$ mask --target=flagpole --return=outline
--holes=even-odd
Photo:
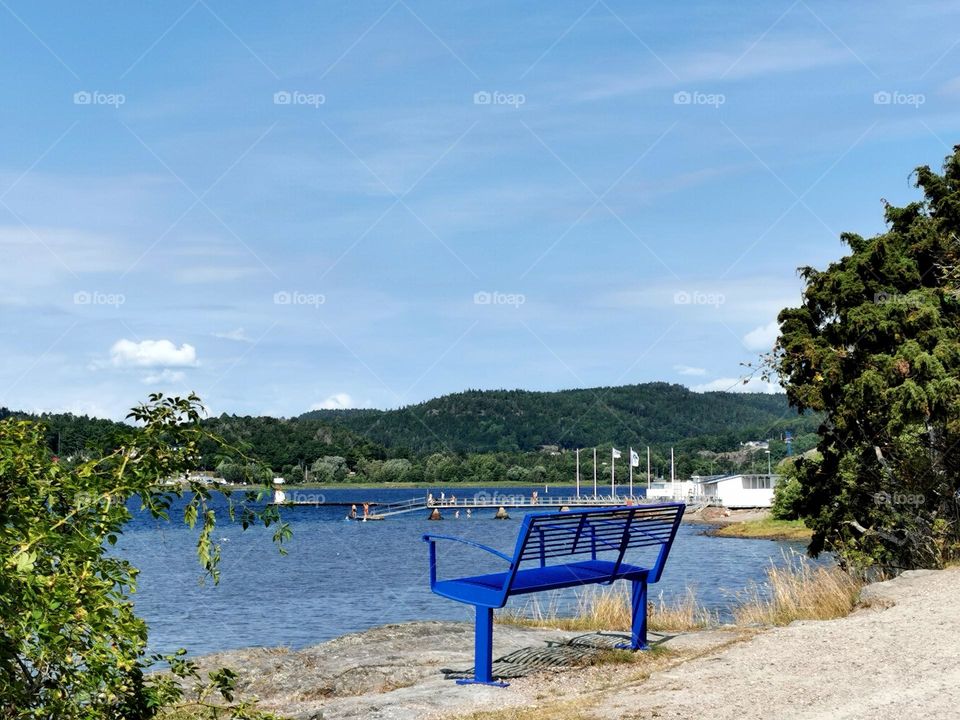
[[[632,446],[629,449],[629,497],[633,498],[633,451]]]
[[[650,448],[651,447],[647,446],[647,489],[649,490],[651,482],[651,463]]]
[[[671,489],[674,499],[676,499],[675,472],[674,469],[674,450],[671,446]]]
[[[616,449],[612,447],[611,454],[611,500],[612,502],[616,495],[615,490],[615,455]]]
[[[580,465],[579,454],[580,450],[578,447],[576,450],[576,495],[579,500],[580,494]]]
[[[593,493],[595,499],[597,495],[597,461],[596,446],[593,450]]]

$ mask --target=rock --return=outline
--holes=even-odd
[[[509,516],[504,506],[500,506],[496,514],[495,513],[494,519],[503,520],[509,519]]]
[[[436,521],[443,520],[439,509],[434,508],[428,518],[430,520]]]

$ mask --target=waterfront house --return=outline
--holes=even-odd
[[[691,480],[699,486],[694,495],[708,501],[729,508],[767,508],[772,506],[774,488],[781,477],[774,474],[737,474],[733,475],[695,476]]]

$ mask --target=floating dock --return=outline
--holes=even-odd
[[[623,495],[596,495],[532,497],[518,494],[478,493],[472,496],[439,499],[434,497],[431,502],[427,497],[419,497],[391,503],[380,503],[368,502],[368,506],[377,508],[376,514],[368,515],[368,520],[381,520],[386,518],[419,511],[431,511],[435,509],[445,512],[464,510],[498,509],[502,507],[510,509],[521,508],[533,510],[542,509],[563,509],[561,508],[620,506],[634,504],[639,505],[648,502],[646,498]],[[297,500],[295,496],[280,503],[270,503],[282,507],[312,506],[316,507],[325,505],[342,507],[363,506],[363,502],[325,502],[315,499]],[[363,517],[358,513],[357,521],[362,521]]]

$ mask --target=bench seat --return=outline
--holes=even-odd
[[[598,560],[588,560],[579,562],[543,567],[534,567],[518,570],[510,587],[510,595],[522,594],[602,582],[608,583],[620,579],[638,580],[646,578],[649,569],[624,563],[618,566],[614,561]],[[510,572],[501,572],[488,574],[438,581],[432,591],[453,600],[492,607],[501,607],[503,603],[503,589]]]
[[[526,515],[520,529],[513,555],[467,539],[443,535],[424,534],[423,540],[429,544],[430,586],[435,594],[476,607],[474,679],[457,681],[505,686],[493,677],[492,664],[493,610],[504,607],[510,596],[564,588],[613,583],[618,580],[630,581],[631,628],[629,643],[623,646],[636,650],[647,648],[647,585],[659,580],[685,508],[684,503],[664,503],[652,505],[600,507],[558,512],[533,513]],[[436,545],[438,541],[451,541],[492,554],[506,564],[505,571],[446,579],[438,578]],[[625,562],[627,550],[657,553],[649,568]],[[648,562],[635,555],[638,562]]]

